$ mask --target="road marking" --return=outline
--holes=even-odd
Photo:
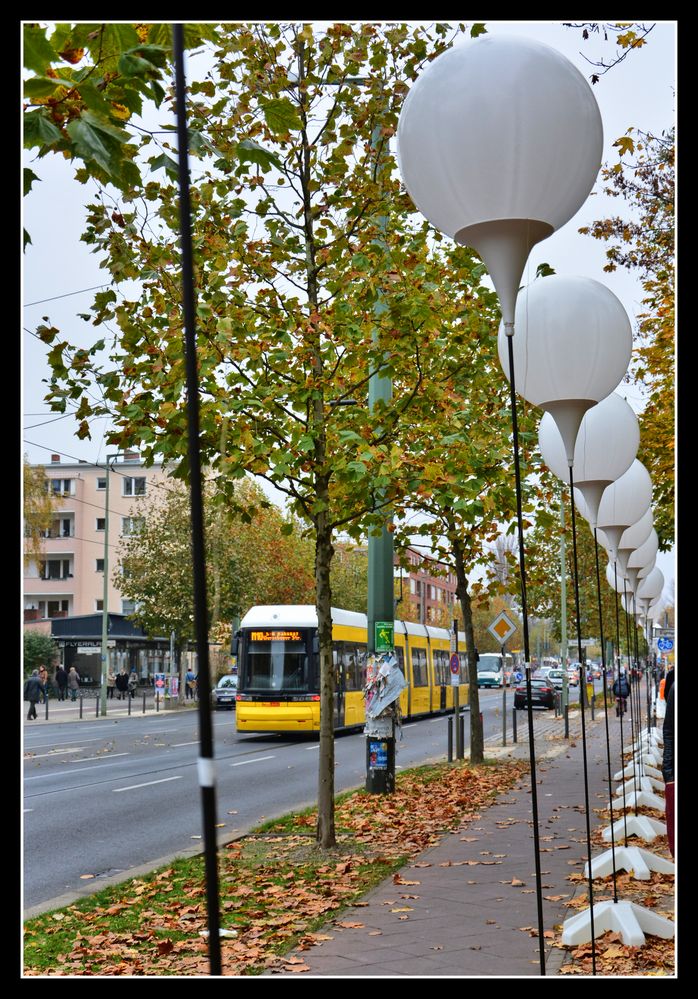
[[[318,744],[310,746],[306,747],[305,746],[306,751],[311,751],[315,750],[316,752],[320,748],[319,744]]]
[[[261,757],[236,763],[230,764],[231,767],[234,767],[254,763],[260,762],[266,760],[274,759],[276,757],[272,755],[270,756]]]
[[[161,783],[182,779],[181,775],[172,777],[153,781],[116,789],[112,789],[113,793],[130,790]]]
[[[199,739],[193,741],[174,744],[171,744],[171,748],[177,748],[185,746],[195,745],[199,744]]]
[[[86,747],[80,746],[65,749],[57,750],[53,750],[48,753],[35,755],[33,754],[28,758],[35,759],[46,758],[81,751]],[[30,750],[26,752],[31,752]]]
[[[112,759],[116,757],[120,757],[130,755],[127,751],[122,753],[110,753],[105,756],[98,756],[86,758],[78,758],[73,762],[85,762],[97,760]]]

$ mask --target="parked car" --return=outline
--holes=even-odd
[[[226,675],[221,678],[212,692],[212,706],[215,708],[225,708],[231,710],[235,709],[238,680],[237,675]]]
[[[532,707],[539,706],[547,708],[554,708],[554,689],[547,679],[531,677],[531,703]],[[515,687],[514,708],[517,709],[526,708],[528,705],[526,684],[523,683]]]
[[[560,669],[552,669],[547,673],[547,678],[550,684],[559,689],[562,689],[564,680],[564,672]]]

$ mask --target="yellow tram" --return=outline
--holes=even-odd
[[[236,723],[238,732],[317,732],[320,726],[320,685],[316,607],[308,605],[255,606],[244,617],[233,641],[232,650],[238,661],[238,691],[236,697]],[[453,687],[450,668],[450,635],[448,630],[411,622],[394,621],[395,653],[408,685],[399,699],[404,720],[441,712],[453,707]],[[365,720],[363,689],[366,678],[367,644],[367,617],[363,614],[333,608],[333,659],[335,670],[334,727],[338,731],[363,725]],[[459,700],[461,706],[468,704],[467,667],[461,654]],[[462,654],[465,648],[464,635],[459,632],[458,647]]]

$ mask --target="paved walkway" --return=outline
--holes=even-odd
[[[48,714],[46,703],[37,703],[37,720],[27,721],[28,702],[23,702],[23,721],[25,725],[39,726],[47,721],[51,723],[64,722],[86,721],[104,718],[100,713],[101,707],[100,699],[92,691],[75,701],[68,699],[61,701],[53,697],[48,701]],[[130,702],[126,699],[110,698],[106,700],[106,718],[116,718],[131,715],[149,715],[160,712],[177,710],[168,699],[155,697],[152,690],[137,692]],[[198,707],[198,700],[189,699],[182,702],[178,709]]]
[[[364,898],[368,904],[351,909],[319,932],[333,938],[296,953],[310,968],[310,976],[458,976],[539,976],[541,971],[537,927],[538,923],[530,780],[528,776],[510,791],[504,793],[476,819],[445,838]],[[579,890],[587,892],[586,880],[579,889],[566,878],[573,872],[583,872],[587,850],[580,712],[571,715],[569,741],[563,738],[562,720],[535,714],[536,758],[544,934],[562,923],[570,915],[564,904]],[[606,734],[603,712],[597,709],[595,722],[586,716],[589,799],[592,831],[599,822],[595,810],[605,807],[609,801]],[[519,743],[504,749],[488,745],[486,756],[505,755],[528,759],[528,725],[519,723]],[[620,743],[617,719],[609,717],[612,777],[620,768]],[[563,963],[565,951],[545,944],[546,975],[555,975]],[[630,742],[629,729],[624,723],[624,742]]]

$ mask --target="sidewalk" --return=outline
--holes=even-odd
[[[443,840],[365,897],[364,901],[320,931],[321,941],[309,949],[298,949],[293,954],[307,965],[310,976],[430,977],[435,976],[540,976],[540,963],[530,775],[473,820]],[[570,718],[570,740],[564,740],[563,720],[536,715],[534,724],[546,973],[556,975],[567,952],[549,945],[553,929],[572,914],[564,905],[578,891],[588,892],[586,881],[578,888],[566,878],[573,873],[582,873],[587,856],[581,717],[577,710]],[[585,715],[591,832],[600,823],[595,809],[606,807],[609,800],[605,719],[598,709],[594,723]],[[528,758],[528,725],[519,723],[518,744],[501,749],[501,735],[487,744],[486,757]],[[620,740],[617,719],[609,717],[612,777],[620,768]],[[624,726],[624,742],[630,739]],[[592,846],[592,858],[600,851]]]
[[[75,701],[70,700],[60,701],[53,697],[48,701],[48,719],[46,715],[46,703],[36,704],[37,718],[31,721],[27,720],[28,703],[24,701],[22,719],[25,727],[37,727],[47,722],[54,723],[99,720],[121,718],[129,716],[148,715],[158,713],[180,711],[185,708],[198,708],[198,700],[187,700],[177,707],[171,706],[173,702],[163,697],[157,699],[151,690],[144,692],[140,691],[130,700],[130,711],[128,699],[120,700],[116,697],[106,699],[106,716],[100,715],[101,705],[100,699],[91,692]]]

